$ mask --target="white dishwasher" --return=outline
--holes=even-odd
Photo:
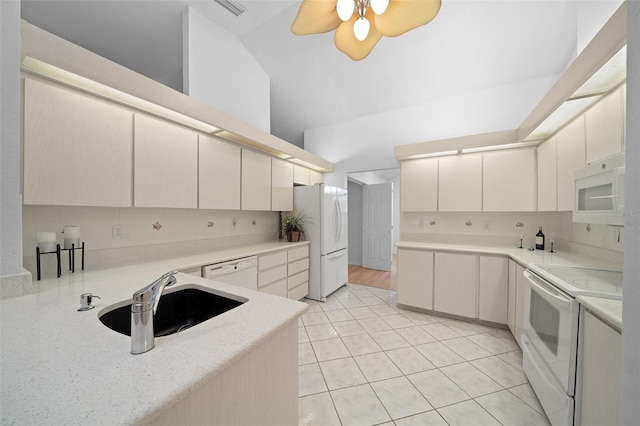
[[[202,277],[225,283],[234,285],[253,290],[257,290],[257,257],[252,256],[214,264],[202,266]]]

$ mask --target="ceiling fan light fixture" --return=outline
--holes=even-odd
[[[364,41],[369,34],[370,26],[369,21],[364,17],[362,17],[357,19],[355,23],[353,28],[355,37],[359,41]]]
[[[440,10],[442,0],[303,0],[296,17],[291,27],[292,32],[297,35],[304,35],[324,33],[329,31],[336,30],[334,41],[338,49],[354,60],[362,60],[367,56],[382,36],[394,37],[413,29],[426,24],[433,20]]]
[[[389,4],[389,0],[370,0],[370,5],[374,12],[378,15],[382,15],[387,9]]]
[[[336,9],[338,15],[340,19],[344,22],[348,21],[354,13],[355,9],[355,4],[353,0],[337,0]]]

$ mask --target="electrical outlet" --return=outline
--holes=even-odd
[[[122,227],[121,225],[113,225],[112,228],[112,239],[115,240],[121,239],[124,238]]]
[[[617,227],[610,227],[610,237],[611,241],[615,243],[619,243],[620,241],[620,229]]]
[[[486,231],[490,231],[491,227],[490,222],[488,221],[484,221],[483,224],[483,229]]]

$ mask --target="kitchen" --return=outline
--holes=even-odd
[[[158,238],[159,232],[170,230],[171,226],[172,220],[178,221],[183,220],[192,220],[195,215],[197,214],[193,213],[194,214],[185,213],[184,215],[180,216],[183,213],[176,213],[174,218],[171,217],[172,215],[168,213],[166,214],[167,218],[154,219],[151,223],[147,223],[151,217],[153,217],[155,212],[144,211],[140,214],[145,217],[132,218],[138,220],[142,223],[149,227],[149,231],[144,230],[147,234],[142,238],[147,239],[144,241],[152,242],[154,241],[163,242],[163,240]],[[247,227],[241,229],[250,229],[255,226],[263,226],[265,222],[271,221],[270,216],[258,216],[251,213],[246,213],[246,216],[241,216],[238,223],[240,227]],[[231,223],[233,222],[233,215],[230,214],[226,215],[223,214],[220,220],[216,217],[211,220],[214,224],[212,232],[216,232],[217,228],[220,224]],[[627,158],[629,158],[630,149],[633,149],[632,143],[630,143],[629,132],[627,130]],[[158,222],[164,226],[156,232],[156,230],[150,227],[150,224]],[[266,228],[264,232],[269,233],[271,229],[277,227],[274,221],[266,225],[272,228]],[[111,237],[112,229],[105,230],[100,231],[109,235],[109,239],[103,238],[103,242],[107,240],[111,241]],[[132,249],[123,254],[123,257],[135,255],[136,250]],[[629,246],[629,231],[624,236],[624,242],[625,246]],[[495,219],[491,218],[487,220],[492,221],[493,229],[498,230],[496,224]],[[536,226],[537,224],[530,223],[533,220],[523,220],[523,222],[526,222],[528,226]],[[27,237],[34,240],[33,242],[35,245],[35,228],[33,234],[32,234]],[[461,221],[461,226],[463,230],[466,229],[466,225],[464,225],[464,221],[469,219],[465,219]],[[513,225],[518,219],[511,221],[509,218],[509,226],[513,227]],[[111,210],[106,212],[98,212],[101,214],[105,214],[112,215],[113,213]],[[477,223],[482,223],[484,219],[479,219],[479,222],[472,218],[471,221]],[[528,229],[527,234],[527,238],[532,238],[531,232]],[[40,215],[37,220],[42,220],[40,219],[47,216],[44,212],[41,217]],[[325,156],[326,155],[319,154],[323,157],[327,158],[331,158],[330,154]],[[438,217],[438,221],[440,225],[446,225],[446,222],[442,223]],[[60,217],[57,219],[63,221],[62,225],[64,225],[64,217]],[[111,226],[110,218],[105,220],[105,223],[109,223]],[[5,260],[5,253],[3,248],[3,264]],[[232,225],[223,225],[223,231],[225,230],[224,226],[229,226],[230,229]],[[253,220],[256,220],[256,225],[251,224]],[[350,167],[347,165],[342,165],[339,167]],[[28,207],[24,211],[29,214]],[[630,90],[629,97],[634,92]],[[5,193],[3,189],[3,204],[4,202],[4,195]],[[3,174],[5,170],[4,163],[3,164]],[[63,216],[63,214],[54,212],[56,214]],[[625,250],[625,253],[629,254],[629,250]],[[632,395],[628,391],[625,395]],[[628,310],[625,310],[625,315],[627,315]],[[631,119],[626,125],[630,125]],[[5,234],[3,230],[3,242]],[[625,263],[624,267],[630,266]],[[624,274],[627,276],[632,276],[634,275]],[[3,55],[5,50],[3,45]],[[628,168],[628,173],[632,169]],[[4,216],[4,206],[3,208],[3,218]],[[145,216],[145,213],[147,213],[149,217]],[[579,232],[583,232],[581,227]],[[625,303],[627,303],[627,299],[625,297]],[[622,380],[627,380],[624,376]],[[4,146],[4,137],[3,139],[3,148]],[[34,251],[30,250],[28,251],[31,253]],[[90,229],[85,229],[85,232],[89,230]],[[626,114],[630,114],[629,110]],[[633,311],[629,313],[633,315]],[[3,183],[4,181],[4,174],[3,176]],[[207,223],[210,220],[206,220]],[[545,224],[545,230],[547,227]],[[199,231],[193,231],[195,233]],[[625,293],[625,296],[629,293]],[[25,234],[25,239],[27,236]],[[443,228],[446,229],[446,226]],[[630,390],[633,391],[633,388]],[[5,27],[3,24],[3,28]],[[349,170],[348,168],[345,170]],[[20,260],[20,264],[22,263]],[[4,129],[4,122],[3,127]],[[4,280],[3,283],[4,286]]]

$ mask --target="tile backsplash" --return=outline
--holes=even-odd
[[[278,239],[279,212],[176,209],[73,207],[24,205],[23,210],[23,245],[24,267],[35,274],[36,231],[53,231],[57,233],[58,242],[62,245],[64,237],[62,231],[65,225],[75,225],[81,228],[80,240],[86,242],[87,268],[93,265],[112,264],[124,259],[135,260],[130,257],[139,252],[138,258],[143,259],[177,254],[228,245],[246,244]],[[118,234],[114,239],[114,225],[119,227]],[[51,263],[55,256],[47,256],[46,262]]]
[[[622,263],[624,228],[594,224],[572,223],[572,212],[507,212],[503,213],[481,212],[472,212],[466,213],[456,212],[418,213],[400,212],[400,220],[401,240],[416,241],[430,241],[460,243],[482,242],[488,244],[519,244],[520,234],[524,235],[523,246],[528,247],[534,245],[534,238],[539,226],[543,226],[547,250],[552,237],[556,240],[554,248],[575,251],[590,256],[606,256],[616,263]]]

